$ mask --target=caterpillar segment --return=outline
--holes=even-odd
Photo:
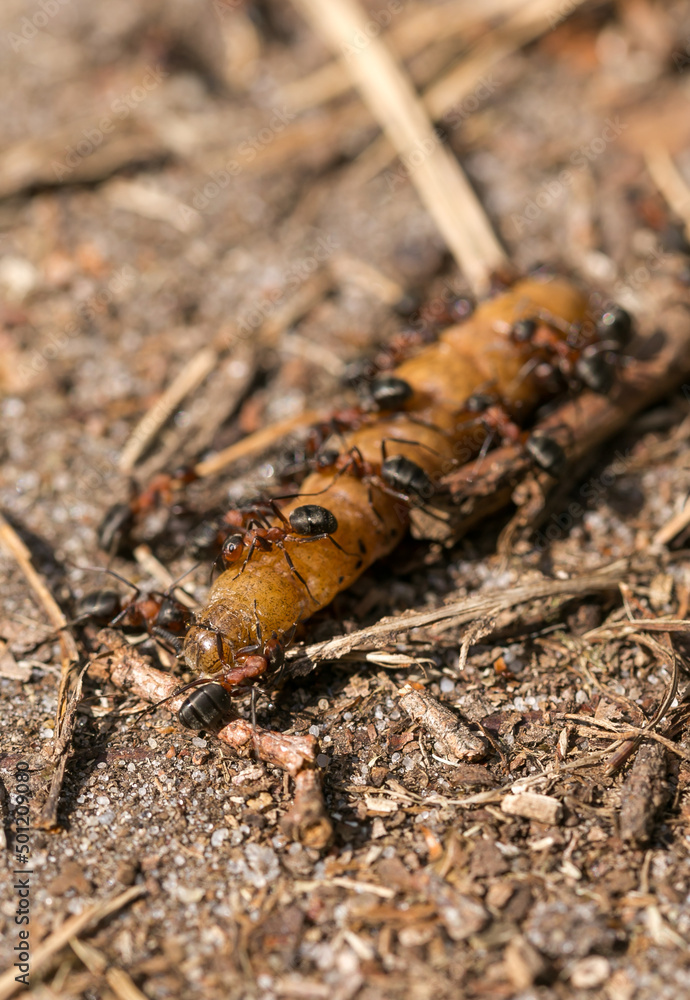
[[[338,524],[330,537],[307,541],[290,534],[282,545],[255,552],[240,571],[233,565],[219,575],[185,640],[184,653],[188,667],[198,675],[217,678],[229,688],[269,670],[269,658],[263,657],[265,668],[256,665],[257,634],[281,638],[348,587],[375,561],[393,550],[407,530],[410,508],[423,502],[443,476],[481,451],[490,431],[468,402],[475,393],[488,393],[518,425],[552,392],[541,371],[552,364],[555,344],[561,359],[570,352],[580,352],[597,341],[597,330],[582,293],[563,279],[547,281],[525,280],[499,296],[480,305],[470,318],[440,334],[439,340],[386,375],[410,386],[409,394],[397,386],[393,409],[385,409],[387,399],[381,398],[378,411],[364,413],[357,427],[339,436],[340,455],[335,465],[315,470],[303,480],[298,497],[280,506],[283,520],[309,501],[332,513]],[[515,325],[529,319],[530,337],[515,336]]]

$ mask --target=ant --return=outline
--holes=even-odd
[[[324,449],[324,445],[334,434],[342,437],[345,433],[356,430],[371,420],[371,416],[402,411],[414,394],[414,388],[405,380],[392,375],[381,375],[358,384],[357,389],[362,401],[361,407],[338,411],[329,420],[320,422],[313,427],[303,447],[294,451],[287,459],[279,474],[281,478],[290,478],[307,468],[311,471],[317,471],[335,464],[339,453],[332,449]]]
[[[553,321],[549,316],[547,325],[540,316],[524,318],[513,324],[510,333],[511,339],[516,343],[528,343],[547,352],[552,359],[551,363],[552,373],[558,372],[572,388],[582,385],[599,394],[607,394],[612,387],[615,375],[616,358],[629,343],[633,330],[632,318],[626,310],[614,304],[598,320],[596,326],[597,341],[580,348],[577,343],[581,331],[574,326],[563,341],[552,328]],[[527,362],[535,368],[539,362]]]
[[[393,438],[385,438],[381,440],[382,460],[378,474],[373,464],[366,460],[357,446],[352,446],[348,452],[337,455],[332,463],[335,473],[332,483],[324,489],[312,494],[299,494],[303,496],[317,496],[329,490],[334,482],[342,476],[349,473],[368,485],[369,489],[369,501],[374,512],[381,521],[382,519],[373,502],[372,489],[377,488],[386,494],[410,504],[415,498],[420,500],[430,497],[434,491],[434,484],[423,468],[403,455],[387,456],[387,443],[391,441],[397,444],[407,444],[433,451],[429,446],[412,440]]]
[[[551,437],[541,432],[529,434],[513,421],[505,407],[498,398],[485,391],[479,390],[467,399],[464,410],[470,413],[477,414],[477,418],[487,433],[476,460],[477,465],[483,461],[494,439],[498,434],[503,444],[521,444],[537,466],[556,478],[560,476],[566,464],[565,452],[559,443]]]
[[[281,640],[273,630],[269,639],[263,640],[261,624],[256,614],[256,644],[238,649],[235,660],[236,665],[226,670],[222,682],[214,681],[202,682],[184,701],[178,712],[178,719],[183,726],[192,730],[213,729],[220,727],[232,714],[232,689],[247,682],[256,680],[271,670],[276,671],[272,682],[277,686],[285,670],[285,650],[292,641],[299,623],[294,624],[290,632]],[[220,663],[226,666],[223,656],[221,636],[217,634]],[[255,725],[255,689],[252,685],[252,716]]]
[[[243,573],[256,550],[271,551],[274,546],[282,550],[290,571],[305,587],[311,598],[315,599],[306,581],[296,568],[285,546],[286,541],[299,544],[327,539],[344,554],[349,555],[332,536],[338,529],[337,519],[331,511],[315,504],[308,504],[297,507],[286,518],[274,500],[266,505],[280,521],[280,525],[271,525],[257,507],[258,515],[238,524],[243,530],[228,536],[222,546],[220,557],[226,569],[234,566],[245,556],[236,578]]]
[[[116,591],[108,589],[97,590],[84,595],[76,604],[77,621],[91,618],[99,624],[117,627],[129,632],[145,631],[153,637],[169,643],[177,652],[192,618],[190,609],[170,595],[179,581],[175,581],[166,593],[152,591],[143,595],[140,589],[111,570],[103,570],[134,589],[135,595],[130,599],[124,597]]]
[[[109,508],[99,526],[97,533],[99,545],[104,551],[113,552],[117,550],[122,542],[131,532],[134,526],[148,514],[161,506],[171,507],[184,487],[199,478],[192,468],[184,466],[171,473],[160,473],[154,476],[146,487],[139,492],[134,492],[128,502],[115,504]]]

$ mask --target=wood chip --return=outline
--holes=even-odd
[[[456,714],[428,693],[406,685],[399,693],[401,707],[416,721],[420,723],[429,734],[441,744],[445,753],[459,760],[477,761],[486,756],[488,749],[488,742],[470,730],[468,726],[460,720]]]
[[[521,935],[517,935],[509,942],[504,954],[504,962],[505,970],[514,987],[518,990],[526,990],[540,980],[544,979],[549,968],[548,963],[536,948],[532,946],[528,940]]]
[[[560,801],[552,797],[529,792],[523,792],[515,795],[506,796],[501,803],[501,808],[504,813],[529,819],[548,825],[559,825],[563,819],[563,807]]]
[[[629,775],[624,782],[621,792],[621,807],[619,823],[621,840],[636,846],[641,846],[649,842],[652,836],[657,818],[670,796],[670,788],[667,781],[667,755],[664,747],[656,743],[641,746]]]

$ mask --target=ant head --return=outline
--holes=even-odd
[[[536,431],[526,440],[525,449],[532,458],[537,466],[555,477],[559,477],[564,470],[566,463],[566,455],[560,444],[548,435]]]
[[[465,403],[465,409],[472,413],[482,413],[495,403],[495,398],[488,393],[479,391],[469,396]]]
[[[190,555],[198,559],[209,555],[215,550],[218,543],[219,524],[217,518],[202,522],[189,533],[186,543],[186,548]]]
[[[413,388],[407,381],[391,375],[392,376],[382,376],[372,380],[367,389],[367,402],[378,410],[401,410],[412,396],[414,392]]]
[[[227,564],[231,564],[235,562],[240,558],[244,548],[244,537],[239,534],[234,534],[227,537],[224,542],[221,551],[221,557],[223,562]]]
[[[184,605],[167,595],[161,603],[157,613],[155,622],[156,626],[172,631],[176,631],[176,627],[185,628],[191,617],[191,612]]]
[[[326,449],[319,452],[315,457],[315,463],[318,468],[327,468],[335,464],[339,456],[339,453],[337,449]]]
[[[619,305],[614,305],[601,316],[597,324],[597,334],[600,341],[613,343],[617,349],[621,350],[627,346],[631,340],[633,329],[632,316]]]
[[[97,530],[97,539],[100,548],[107,552],[113,551],[119,548],[120,543],[127,534],[133,523],[133,514],[130,504],[122,503],[111,506],[106,513]]]
[[[538,321],[532,318],[524,318],[516,322],[511,329],[511,338],[517,343],[527,343],[531,341],[538,327]]]

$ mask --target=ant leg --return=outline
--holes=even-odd
[[[258,538],[254,537],[251,542],[249,550],[241,567],[239,571],[233,579],[237,579],[244,571],[256,547]]]
[[[374,504],[373,493],[373,489],[371,481],[367,479],[367,499],[370,507],[380,523],[385,525],[385,520]]]
[[[337,480],[347,473],[354,463],[351,459],[347,464],[340,469],[336,471],[329,485],[318,491],[312,492],[302,492],[295,494],[278,495],[274,500],[292,500],[303,497],[315,497],[323,494],[330,490]]]
[[[263,647],[262,630],[257,611],[257,602],[255,598],[254,605],[256,620],[256,633],[257,643],[247,646],[241,648],[236,651],[236,656],[239,657],[245,654],[263,654]]]
[[[314,597],[308,584],[304,578],[295,567],[293,562],[282,541],[274,543],[282,550],[291,573],[302,583],[313,602],[318,603]]]
[[[231,665],[226,662],[224,654],[224,649],[223,644],[222,635],[220,631],[216,631],[216,647],[218,659],[222,666],[226,668],[231,669]]]
[[[435,455],[439,455],[440,453],[432,447],[421,442],[400,438],[392,438],[382,438],[381,443],[382,455],[384,462],[388,456],[386,450],[386,443],[390,442],[409,445],[425,449]]]
[[[473,476],[478,472],[496,436],[496,432],[494,428],[487,429],[487,434],[473,465]]]
[[[275,499],[270,499],[268,503],[274,516],[281,521],[282,525],[289,528],[289,522],[287,518],[280,509],[277,504]]]
[[[290,534],[285,540],[299,544],[327,539],[340,551],[344,554],[351,557],[356,558],[358,554],[347,551],[329,534],[325,532],[320,534],[306,537],[305,536]]]

